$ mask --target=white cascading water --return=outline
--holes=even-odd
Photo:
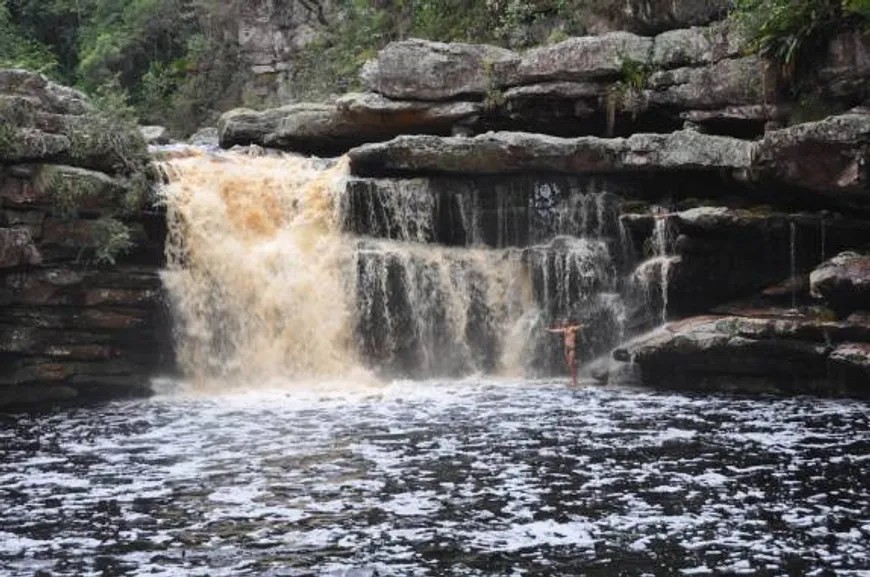
[[[659,292],[660,308],[659,321],[663,325],[667,322],[668,314],[671,268],[674,258],[669,252],[669,248],[672,242],[670,237],[671,233],[668,214],[662,209],[656,209],[652,235],[649,240],[651,246],[649,250],[653,255],[638,266],[634,274],[633,280],[643,288],[643,292],[649,294],[650,287],[658,287]]]
[[[179,364],[194,382],[254,382],[277,379],[298,380],[360,378],[372,371],[382,375],[422,377],[488,373],[516,375],[559,366],[562,344],[545,330],[550,323],[570,317],[590,323],[591,329],[581,336],[591,353],[602,354],[624,333],[626,311],[611,251],[612,239],[604,237],[618,227],[612,196],[602,192],[560,191],[543,184],[535,193],[551,208],[532,215],[547,226],[533,226],[522,186],[494,194],[494,209],[481,209],[476,188],[452,187],[446,201],[417,186],[421,181],[381,181],[362,209],[348,199],[346,164],[285,155],[251,156],[240,153],[204,153],[189,151],[163,162],[168,184],[164,187],[169,227],[164,282],[173,307]],[[437,235],[439,202],[452,202],[464,242],[460,247],[431,244]],[[495,225],[484,235],[482,221],[495,217]],[[547,228],[550,239],[536,239],[532,233]],[[523,247],[524,234],[536,243]]]
[[[169,234],[167,241],[167,266],[163,278],[172,302],[176,325],[176,349],[181,369],[196,380],[344,377],[357,367],[352,331],[353,303],[342,274],[353,258],[353,247],[337,228],[334,197],[336,184],[347,170],[342,162],[325,171],[320,161],[291,157],[251,157],[239,154],[209,155],[196,154],[165,163],[169,183],[165,188]]]

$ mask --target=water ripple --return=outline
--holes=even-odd
[[[759,399],[661,394],[627,389],[567,389],[558,383],[465,383],[397,383],[382,390],[312,395],[280,390],[206,398],[168,397],[31,416],[0,417],[0,569],[7,575],[255,575],[659,575],[870,575],[870,420],[866,403],[813,399]]]

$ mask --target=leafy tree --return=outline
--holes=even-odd
[[[47,47],[23,34],[14,24],[8,10],[4,5],[0,5],[0,67],[17,67],[35,70],[48,74],[53,74],[56,70],[58,62],[56,57]]]

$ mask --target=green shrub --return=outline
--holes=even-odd
[[[95,178],[84,177],[80,178],[74,174],[62,171],[49,165],[41,170],[39,178],[40,184],[44,189],[51,201],[54,217],[67,220],[77,218],[79,209],[83,200],[89,197],[99,196],[105,190],[106,185]]]
[[[14,24],[8,9],[5,4],[0,4],[0,68],[23,68],[38,71],[45,74],[53,74],[57,68],[57,59],[48,47],[24,35]]]
[[[100,88],[92,100],[93,108],[86,114],[80,117],[70,117],[65,133],[70,140],[70,153],[73,159],[87,163],[97,162],[105,168],[129,175],[145,170],[150,161],[147,145],[138,129],[134,109],[129,105],[125,92],[113,83]]]
[[[133,246],[130,229],[122,222],[110,217],[105,217],[95,221],[91,225],[91,237],[95,260],[99,264],[115,266],[118,257],[129,252]]]
[[[777,64],[783,78],[794,78],[798,67],[810,64],[817,54],[824,53],[828,41],[836,32],[844,27],[867,21],[870,16],[870,0],[736,0],[731,16],[742,28],[747,38],[749,50],[765,57]]]
[[[629,57],[623,57],[620,68],[620,80],[612,85],[606,97],[607,131],[608,136],[612,136],[615,128],[616,114],[619,110],[629,110],[634,118],[640,113],[644,106],[643,93],[652,70],[649,58],[646,62],[637,61]]]

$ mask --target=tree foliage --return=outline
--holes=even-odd
[[[750,49],[770,59],[779,65],[784,77],[793,77],[798,67],[811,62],[814,54],[823,53],[827,42],[833,34],[847,26],[864,23],[870,18],[870,0],[735,0],[732,16],[742,27],[747,36]]]
[[[233,25],[231,9],[236,2],[223,0],[5,0],[0,7],[0,66],[16,66],[39,70],[66,83],[75,85],[93,95],[115,90],[126,99],[142,122],[169,124],[178,132],[188,132],[211,119],[215,105],[231,91],[239,67],[237,51],[223,37]]]

